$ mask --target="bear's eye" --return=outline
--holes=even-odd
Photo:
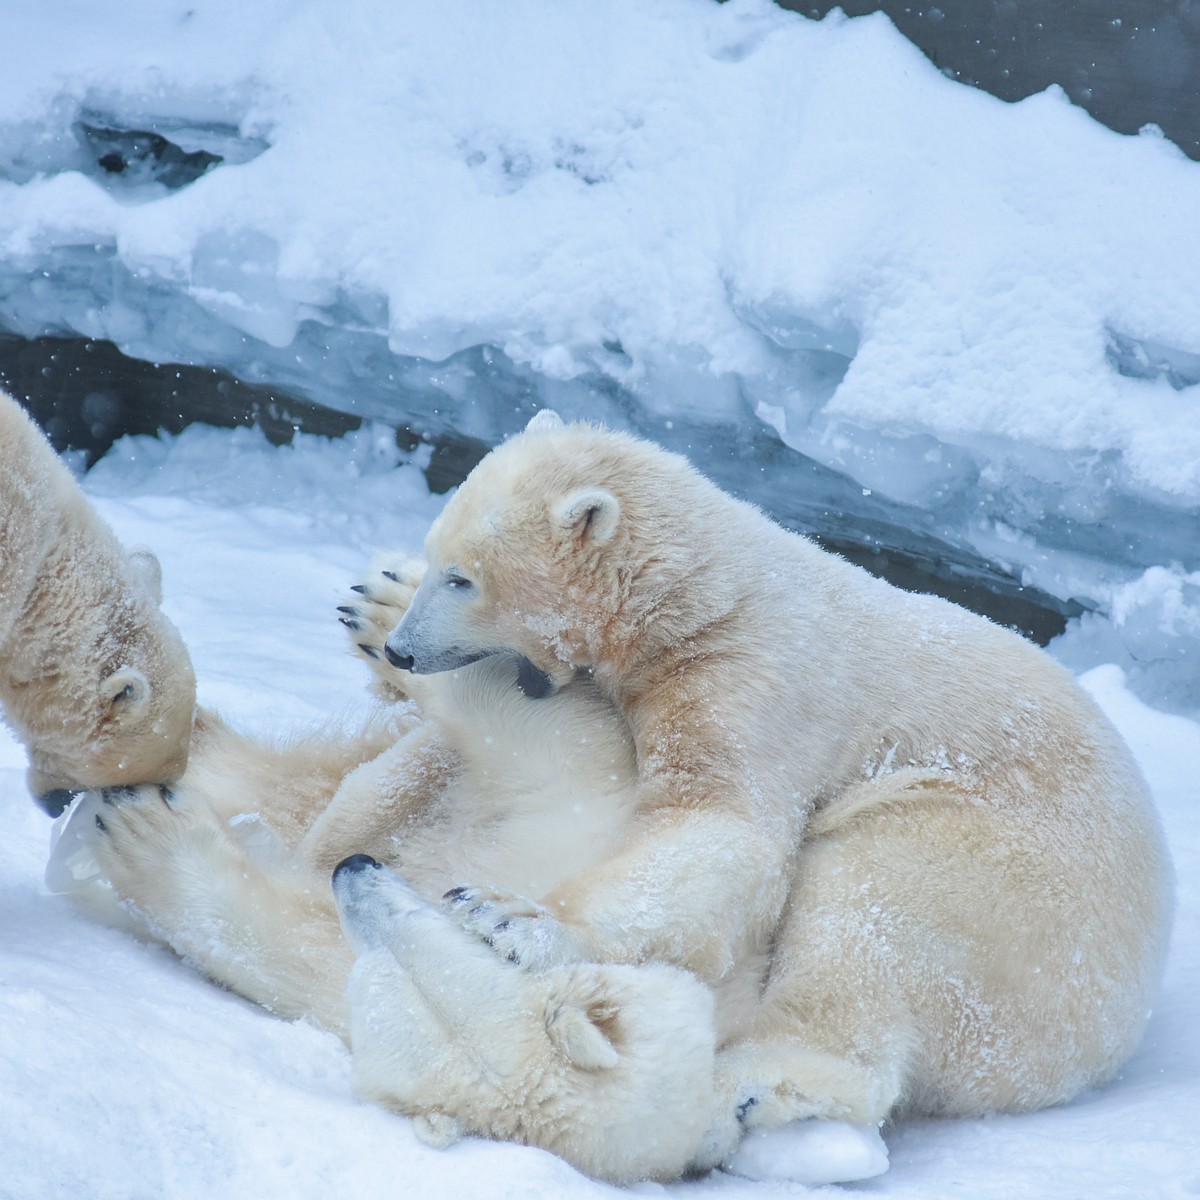
[[[449,587],[459,590],[470,590],[474,586],[471,581],[456,573],[451,572],[446,575],[446,582]]]

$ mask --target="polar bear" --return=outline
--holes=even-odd
[[[615,1182],[678,1177],[691,1163],[709,1125],[716,1045],[712,990],[669,964],[577,964],[533,974],[498,956],[438,905],[447,889],[467,874],[537,897],[615,852],[631,822],[635,774],[632,746],[614,710],[583,677],[545,697],[527,663],[499,654],[450,675],[407,683],[422,705],[371,721],[361,730],[271,746],[237,734],[212,713],[201,712],[187,771],[173,788],[151,785],[89,793],[74,811],[59,843],[71,852],[54,866],[69,891],[94,914],[163,941],[214,979],[285,1017],[311,1017],[350,1042],[358,1091],[414,1118],[419,1135],[439,1145],[464,1132],[514,1140],[550,1149],[589,1174]],[[361,654],[373,661],[378,689],[394,695],[398,674],[382,660],[383,640],[414,588],[399,570],[384,569],[342,610]]]
[[[941,600],[902,592],[774,524],[756,509],[719,491],[684,460],[640,439],[544,414],[478,464],[433,525],[426,542],[427,572],[384,649],[393,666],[431,676],[498,653],[519,655],[556,684],[587,671],[626,721],[637,755],[636,822],[618,852],[534,902],[485,884],[458,889],[462,925],[532,971],[577,962],[673,962],[715,988],[721,1048],[715,1121],[700,1163],[728,1157],[741,1130],[753,1130],[756,1161],[773,1159],[762,1138],[817,1117],[872,1126],[901,1111],[962,1115],[1050,1106],[1112,1076],[1139,1040],[1163,963],[1171,908],[1170,868],[1144,780],[1108,722],[1067,673],[1019,636]],[[735,1018],[722,1004],[731,979],[758,975],[771,956],[761,1001]]]
[[[158,561],[147,551],[127,553],[95,512],[37,427],[14,400],[0,393],[0,604],[0,710],[28,751],[28,786],[50,811],[58,811],[69,799],[67,789],[176,778],[185,766],[195,702],[195,685],[190,661],[178,633],[161,612]]]
[[[263,748],[202,713],[187,773],[171,793],[148,787],[93,797],[94,852],[109,884],[154,932],[216,979],[285,1016],[309,1015],[351,1039],[364,1089],[422,1120],[427,1137],[460,1128],[542,1143],[603,1178],[663,1177],[720,1163],[748,1175],[812,1179],[801,1160],[806,1132],[843,1123],[865,1131],[905,1111],[963,1115],[1052,1105],[1110,1076],[1138,1041],[1162,961],[1169,917],[1169,867],[1143,781],[1117,736],[1066,673],[1021,639],[940,601],[901,593],[788,533],[707,483],[679,458],[632,438],[542,416],[480,464],[430,531],[424,579],[388,568],[364,585],[342,616],[385,691],[408,690],[418,705],[355,735]],[[648,1165],[635,1139],[604,1140],[622,1099],[637,1113],[685,1076],[703,1118]],[[696,1011],[695,980],[709,997],[706,1041],[671,1035],[679,1053],[668,1062],[651,1051],[658,1012]],[[517,1062],[551,1062],[567,1126],[538,1124],[552,1102],[493,1067],[518,1046]],[[573,987],[570,1044],[546,1023],[566,988]],[[418,928],[453,969],[422,973]],[[409,1065],[435,1017],[448,1040]],[[475,1028],[488,1031],[490,1063],[469,1046]],[[256,816],[281,836],[264,849]],[[490,1067],[466,1079],[455,1071],[467,1060]],[[585,1023],[618,1054],[616,1068]]]

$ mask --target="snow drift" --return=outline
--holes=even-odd
[[[741,489],[785,518],[870,543],[873,520],[939,539],[1110,618],[1076,625],[1063,652],[1079,664],[1117,657],[1156,702],[1196,707],[1200,488],[1200,244],[1194,236],[1200,169],[1152,129],[1130,138],[1102,129],[1053,90],[1011,106],[946,80],[881,17],[810,21],[760,0],[614,0],[606,5],[352,0],[333,11],[318,3],[132,2],[106,11],[59,2],[5,15],[13,61],[0,86],[0,327],[29,336],[51,331],[105,339],[144,359],[211,364],[370,417],[495,441],[542,403],[670,440],[716,473],[736,444]]]

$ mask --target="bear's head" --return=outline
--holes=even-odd
[[[28,757],[27,786],[45,810],[56,816],[75,790],[144,782],[168,782],[178,778],[186,767],[195,709],[195,676],[180,634],[159,609],[156,581],[157,560],[134,551],[113,594],[91,595],[91,605],[60,603],[40,630],[38,654],[24,657],[19,676],[10,676],[5,715],[24,743]]]
[[[512,653],[527,661],[550,687],[564,683],[577,668],[592,666],[614,649],[674,580],[671,559],[680,546],[671,523],[671,504],[663,503],[662,488],[692,472],[685,461],[639,439],[584,424],[566,425],[553,413],[541,412],[525,430],[492,451],[471,473],[431,528],[426,544],[427,570],[407,612],[385,644],[386,656],[395,666],[422,674],[452,670],[496,653]]]

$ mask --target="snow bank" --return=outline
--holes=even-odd
[[[974,550],[1055,594],[1113,614],[1133,585],[1143,618],[1078,632],[1072,652],[1100,662],[1104,637],[1140,666],[1133,682],[1160,701],[1200,706],[1195,638],[1177,632],[1199,612],[1191,584],[1161,590],[1151,569],[1185,579],[1200,568],[1200,296],[1199,167],[1151,130],[1131,139],[1101,129],[1054,90],[1011,106],[947,81],[882,18],[806,20],[761,0],[613,0],[609,3],[348,0],[333,10],[316,1],[132,0],[113,9],[54,0],[4,16],[14,60],[0,85],[0,326],[25,334],[71,330],[152,360],[210,363],[370,416],[495,440],[542,403],[694,443],[702,460],[718,460],[730,429],[760,433],[759,454],[792,447],[796,494],[812,486],[801,453],[891,505],[894,518]],[[1187,651],[1165,684],[1144,664],[1156,661]],[[863,514],[844,501],[823,519],[862,526]]]

